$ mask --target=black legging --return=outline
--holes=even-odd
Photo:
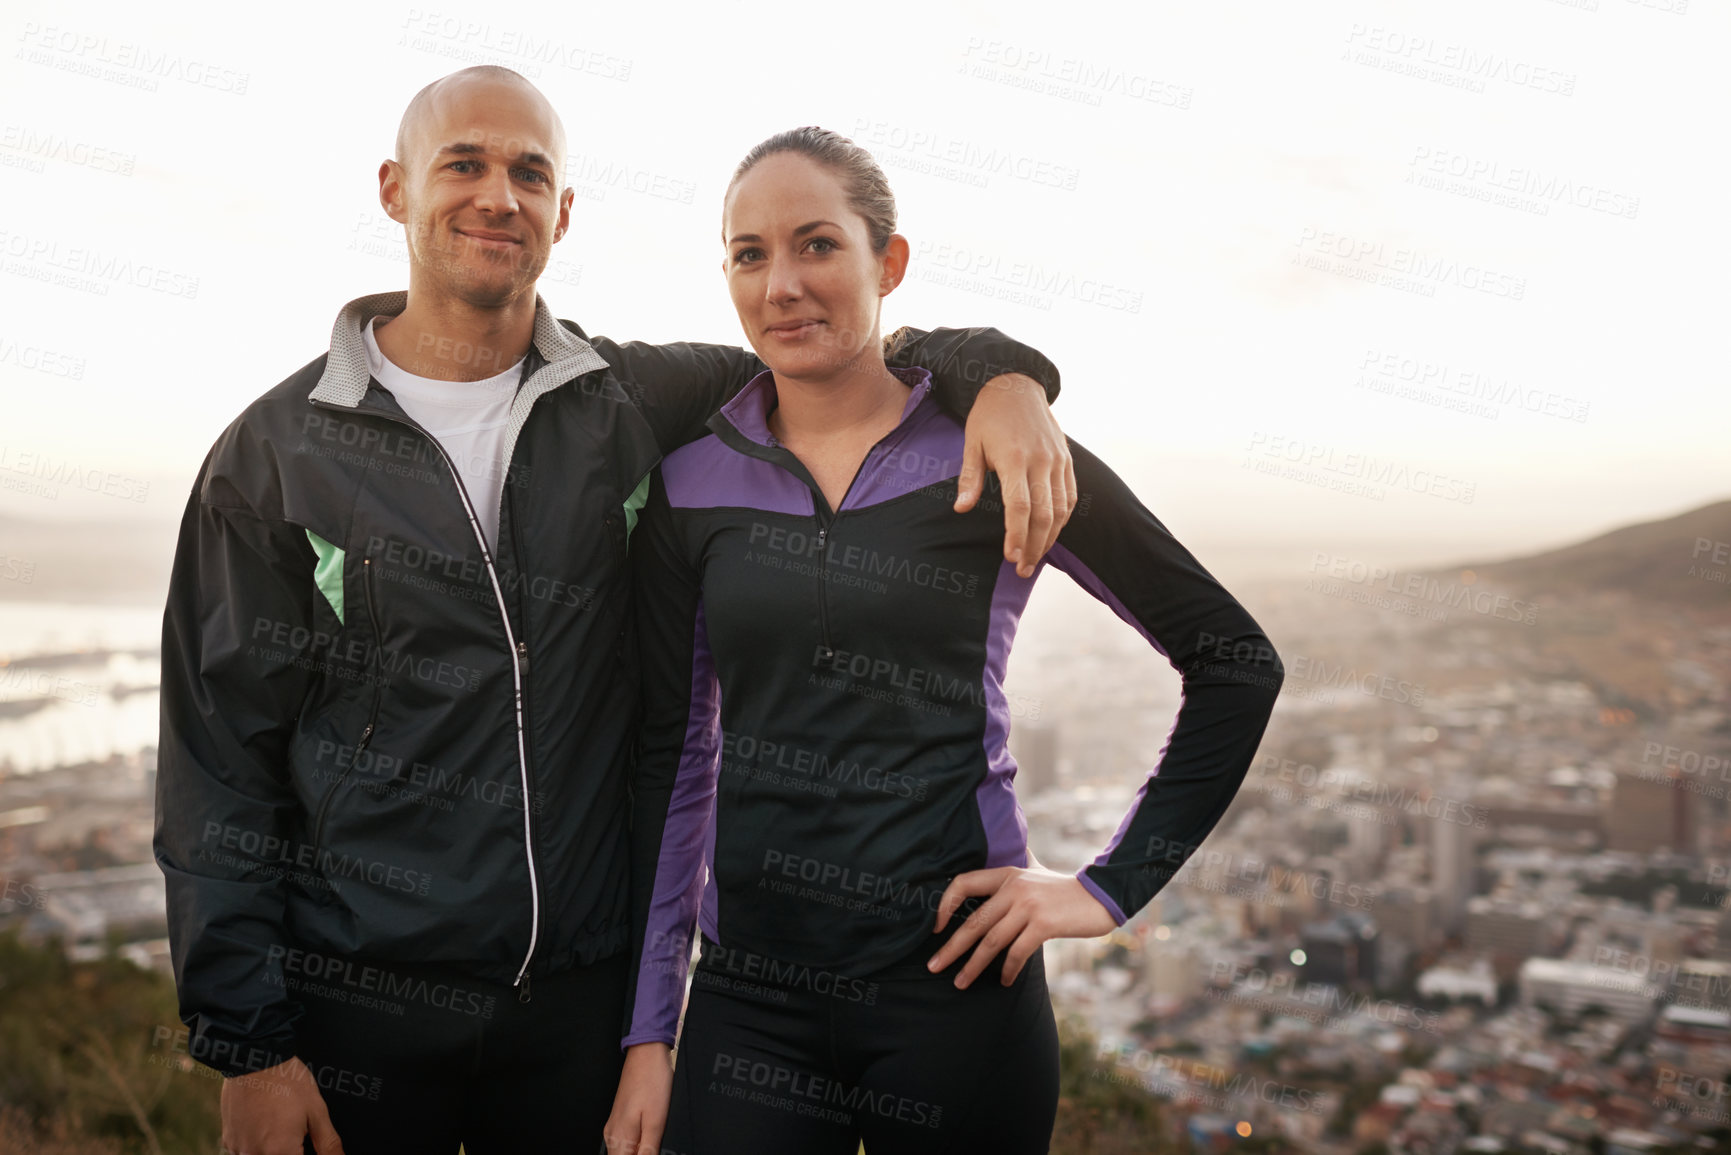
[[[322,974],[331,964],[303,965],[291,979],[304,1012],[297,1025],[297,1052],[317,1078],[346,1155],[456,1155],[460,1143],[466,1155],[594,1154],[602,1150],[602,1131],[617,1088],[622,1061],[620,1038],[628,960],[624,954],[589,967],[532,979],[531,1002],[521,1003],[514,988],[436,969],[381,964],[398,996],[379,990],[382,980],[370,980],[371,991],[358,989],[360,967]]]
[[[844,976],[768,962],[740,965],[742,956],[709,943],[694,975],[678,1055],[663,1155],[856,1155],[862,1139],[869,1155],[1045,1153],[1049,1147],[1058,1096],[1058,1039],[1039,952],[1008,989],[999,984],[1001,959],[995,961],[963,992],[951,985],[965,958],[937,976],[923,966],[943,940],[935,935],[931,944],[907,960],[866,976]]]

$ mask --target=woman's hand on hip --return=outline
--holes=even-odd
[[[932,972],[943,971],[976,943],[980,944],[954,981],[957,988],[965,989],[1000,952],[1007,950],[1002,972],[1002,984],[1012,984],[1028,960],[1048,939],[1070,937],[1098,937],[1116,929],[1116,919],[1073,876],[1039,868],[1003,867],[962,873],[953,880],[941,897],[934,933],[942,931],[957,908],[969,897],[992,896],[965,920],[927,965]]]

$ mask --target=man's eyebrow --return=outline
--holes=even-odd
[[[794,236],[798,237],[820,228],[827,227],[839,229],[839,225],[826,220],[821,220],[808,223],[799,227],[794,230]],[[761,237],[755,234],[739,234],[729,239],[728,244],[733,244],[745,242],[761,242]]]
[[[472,142],[452,142],[439,148],[439,154],[482,155],[488,151],[485,146]],[[553,161],[543,153],[533,151],[518,153],[515,162],[539,165],[550,170],[554,167]]]

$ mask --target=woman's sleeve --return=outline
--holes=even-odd
[[[1283,666],[1262,628],[1141,503],[1121,479],[1085,449],[1071,441],[1080,497],[1079,505],[1047,559],[1132,626],[1181,674],[1181,701],[1171,729],[1131,807],[1108,846],[1077,878],[1121,924],[1149,902],[1207,837],[1234,797],[1253,759],[1283,680]]]
[[[676,1037],[698,908],[706,881],[705,846],[713,816],[719,749],[719,690],[705,632],[699,569],[686,554],[659,469],[631,542],[642,675],[642,727],[632,779],[632,966],[622,1046],[658,1041],[672,1045]]]

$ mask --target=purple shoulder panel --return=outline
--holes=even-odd
[[[738,452],[725,445],[717,436],[711,435],[678,449],[663,461],[663,477],[670,506],[674,508],[740,507],[807,516],[814,512],[811,490],[789,472],[771,463]]]

